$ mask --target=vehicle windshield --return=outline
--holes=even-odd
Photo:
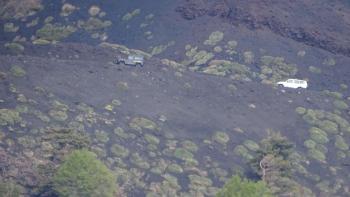
[[[143,60],[143,57],[141,56],[137,56],[132,55],[128,56],[128,59],[131,60]]]

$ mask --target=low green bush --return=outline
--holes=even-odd
[[[116,177],[102,162],[97,159],[95,154],[87,150],[75,150],[65,159],[64,163],[60,166],[53,179],[53,186],[54,190],[59,196],[64,197],[78,197],[82,196],[87,197],[93,197],[97,196],[102,197],[113,197],[116,190]]]
[[[1,179],[0,184],[0,197],[20,197],[22,192],[22,187],[21,187],[12,181],[2,181]]]
[[[340,110],[345,110],[349,108],[348,104],[345,102],[341,100],[334,100],[333,104],[335,108],[339,109]]]

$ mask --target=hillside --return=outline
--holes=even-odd
[[[1,2],[0,19],[0,124],[0,182],[13,182],[22,188],[21,193],[25,196],[55,196],[51,189],[51,178],[67,154],[75,149],[86,148],[94,152],[117,176],[118,196],[213,196],[232,175],[238,174],[257,181],[260,177],[247,165],[261,147],[259,142],[273,133],[279,133],[295,145],[292,157],[292,172],[290,176],[296,195],[311,196],[349,196],[350,151],[349,74],[347,11],[350,7],[343,1],[326,2],[313,4],[308,1],[271,5],[271,1],[164,1],[158,4],[150,0],[143,4],[139,2],[59,1],[7,1]],[[143,68],[112,63],[116,56],[131,53],[143,54],[146,59]],[[309,88],[295,90],[275,86],[276,82],[289,78],[299,78],[308,80]],[[343,17],[336,25],[332,19],[317,20],[321,17],[326,17],[343,13]],[[308,18],[302,23],[296,21],[300,17]],[[312,34],[316,27],[319,34]],[[315,12],[322,8],[327,12]]]

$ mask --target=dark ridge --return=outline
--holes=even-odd
[[[348,21],[350,21],[350,10],[349,5],[341,1],[330,2],[322,1],[315,3],[300,0],[288,1],[258,0],[223,0],[219,1],[203,0],[188,0],[175,10],[180,13],[184,19],[191,20],[205,15],[214,16],[218,16],[234,25],[238,25],[242,24],[252,29],[268,29],[277,34],[311,46],[320,48],[335,54],[341,54],[346,56],[350,56],[350,25]]]

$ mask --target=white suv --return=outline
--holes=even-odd
[[[117,56],[115,62],[116,64],[125,63],[123,64],[128,65],[137,66],[138,65],[142,67],[144,62],[144,57],[140,55],[128,55],[128,57],[126,58],[121,57]]]
[[[295,79],[287,79],[289,80],[277,82],[278,87],[279,86],[291,88],[305,88],[305,90],[308,86],[308,85],[307,81],[303,80]]]

